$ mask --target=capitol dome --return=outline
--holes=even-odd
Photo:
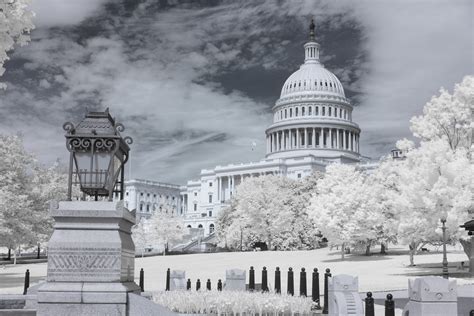
[[[294,94],[321,92],[330,94],[334,94],[345,98],[344,90],[342,85],[338,78],[333,73],[328,70],[320,63],[305,63],[287,79],[282,88],[280,98]]]
[[[356,123],[352,121],[352,115],[353,107],[345,96],[344,89],[338,78],[320,63],[320,45],[316,42],[314,33],[315,25],[311,21],[310,30],[310,39],[304,46],[305,55],[304,64],[287,79],[283,85],[280,96],[273,108],[273,123],[266,129],[267,147],[267,158],[285,159],[311,156],[320,160],[340,162],[360,162],[359,144],[360,129]]]

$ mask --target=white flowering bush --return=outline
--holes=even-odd
[[[303,297],[291,296],[284,294],[234,291],[171,291],[157,292],[153,293],[153,298],[155,302],[175,312],[190,314],[225,315],[266,315],[309,315],[314,304],[310,298]]]

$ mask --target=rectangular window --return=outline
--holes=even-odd
[[[319,107],[316,107],[315,110],[315,115],[318,116],[319,114]]]
[[[209,187],[212,187],[213,183],[211,182],[209,182]]]
[[[332,114],[332,109],[330,106],[328,110],[328,115],[331,116]]]
[[[325,107],[323,107],[322,110],[322,116],[325,116]]]
[[[290,109],[289,113],[290,119],[292,116],[292,109]]]
[[[197,211],[197,205],[195,202],[193,207],[194,211]]]
[[[298,109],[296,106],[295,113],[296,118],[298,115]]]
[[[308,115],[312,115],[312,107],[309,107],[308,113],[309,111]]]
[[[212,195],[209,195],[209,203],[212,203]]]
[[[287,118],[287,109],[285,109],[285,118]]]
[[[302,116],[305,116],[305,107],[302,107]]]
[[[209,217],[212,217],[212,211],[209,211]]]

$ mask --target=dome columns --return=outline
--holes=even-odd
[[[282,151],[300,149],[329,149],[347,151],[359,153],[359,132],[357,131],[342,128],[332,127],[305,127],[303,128],[290,128],[271,132],[267,134],[267,152],[269,154]]]

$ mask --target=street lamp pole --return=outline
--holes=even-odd
[[[449,279],[448,268],[448,264],[446,246],[446,225],[445,227],[446,220],[445,218],[441,218],[442,227],[443,237],[443,253],[442,270],[443,278]]]

